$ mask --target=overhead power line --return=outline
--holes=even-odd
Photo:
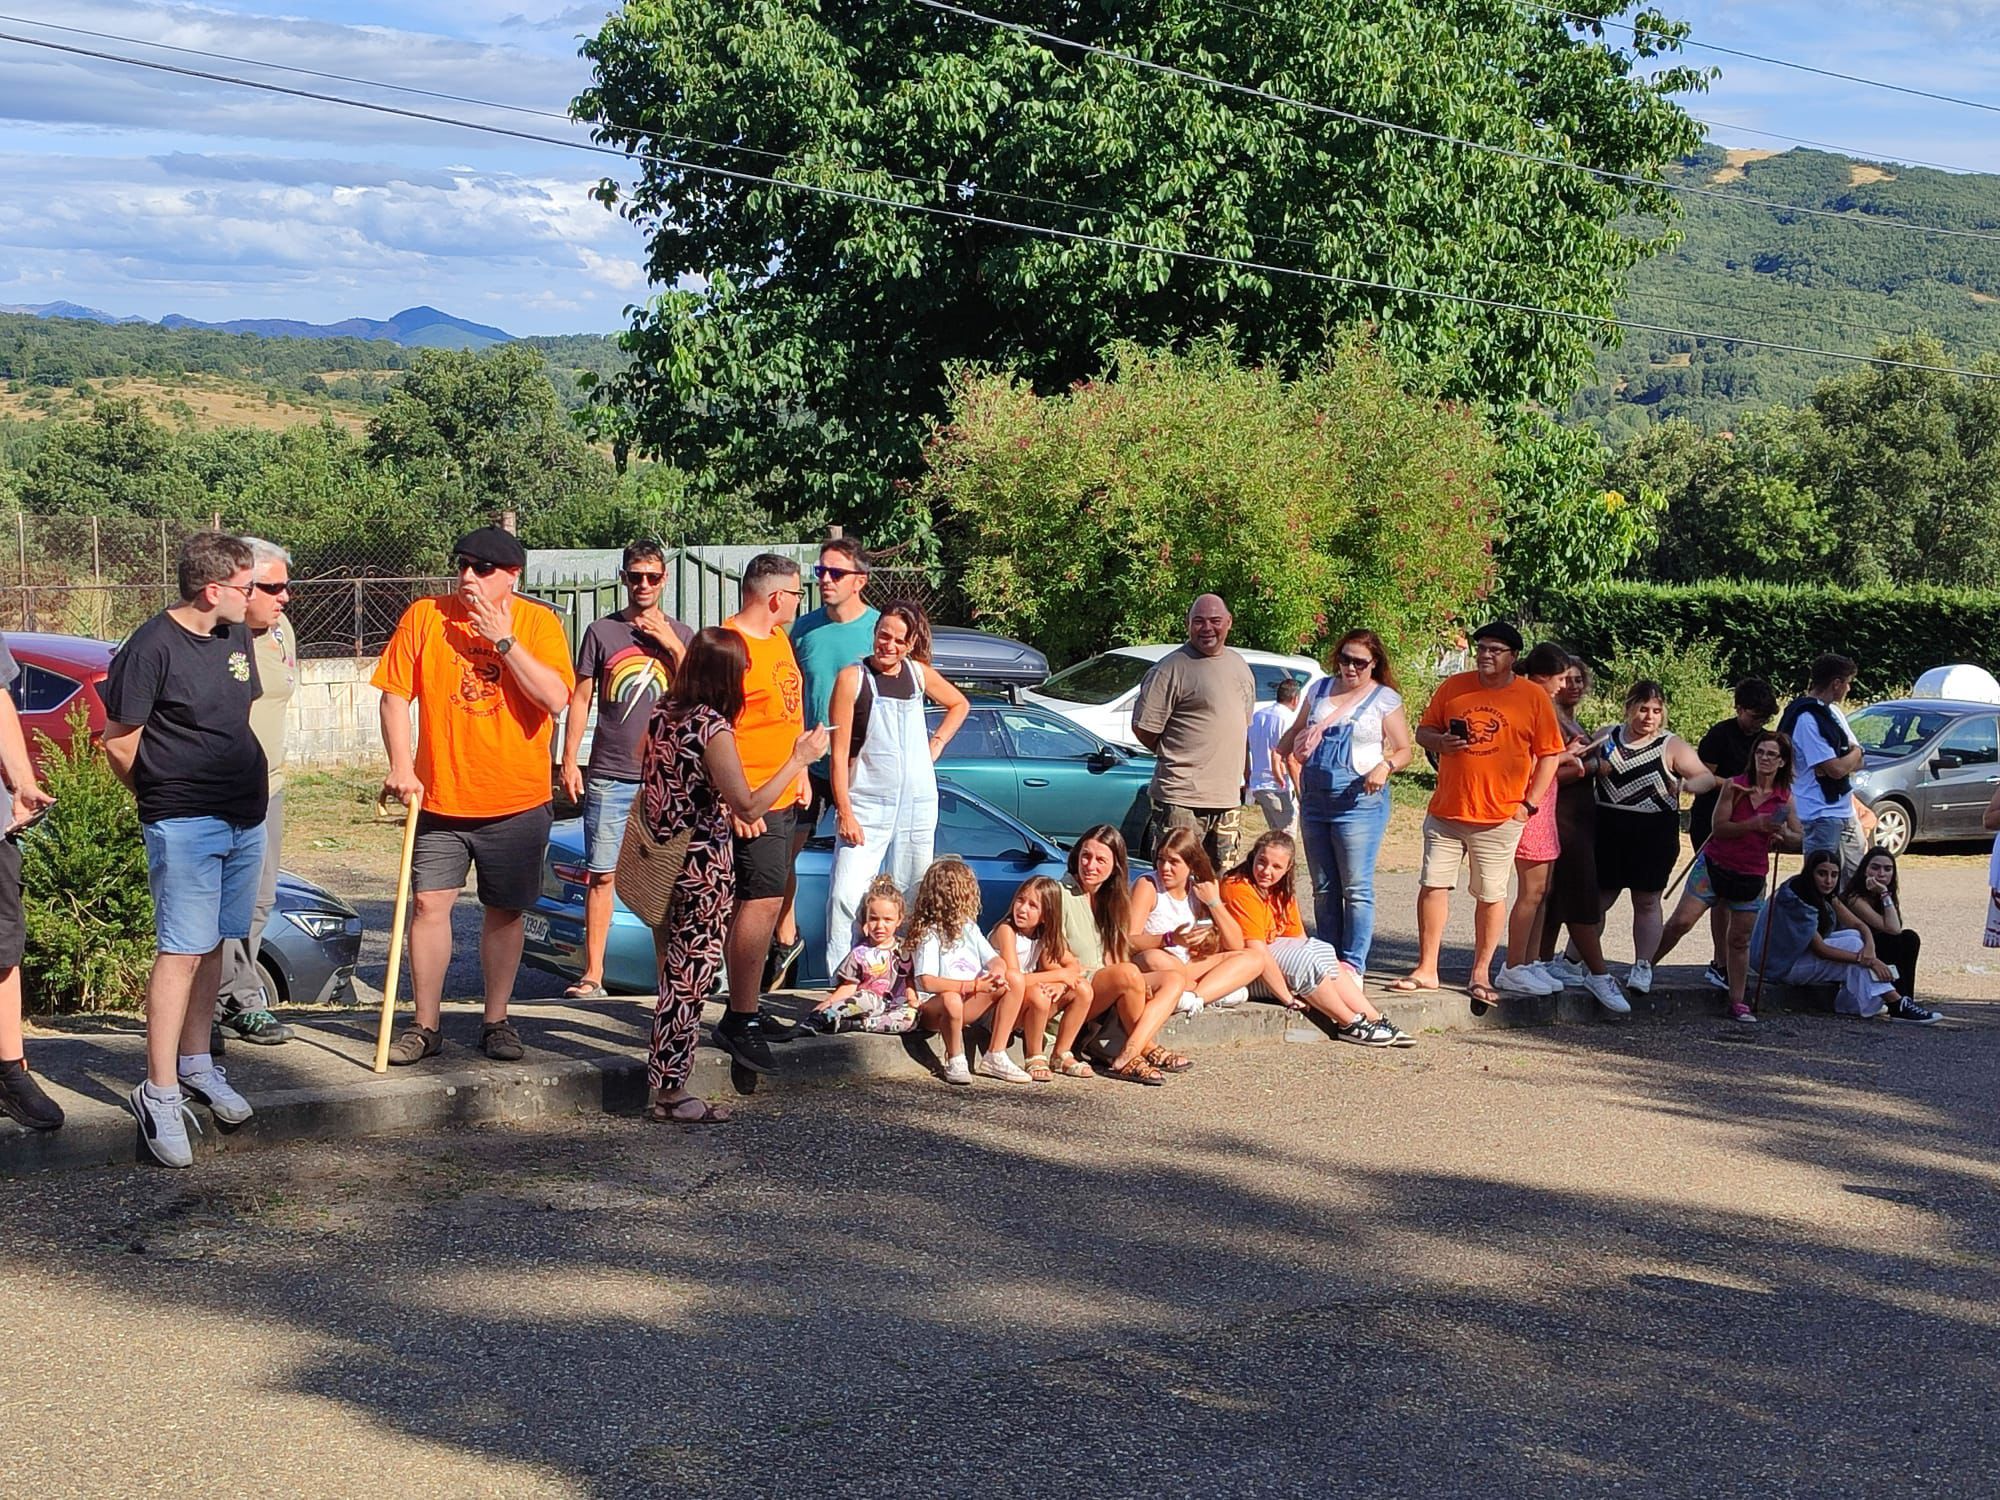
[[[1485,143],[1221,79],[984,13],[941,0],[911,0],[912,4],[1086,54],[1098,56],[1188,82],[1384,130],[1524,162],[1580,173],[1602,180],[1709,198],[1740,206],[1750,206],[1878,230],[2000,243],[2000,233],[1952,228],[1782,202],[1753,194],[1620,172],[1545,154]]]
[[[0,41],[126,66],[544,145],[644,161],[713,178],[811,194],[1076,243],[1094,244],[1124,251],[1420,299],[1551,318],[1602,329],[1614,327],[1819,357],[1842,362],[1922,371],[1978,380],[2000,380],[2000,373],[1833,350],[1533,305],[1466,293],[1407,287],[1392,283],[1153,244],[1059,227],[1020,222],[936,204],[916,203],[864,191],[803,182],[591,142],[585,142],[389,104],[129,56],[47,39],[0,31]]]

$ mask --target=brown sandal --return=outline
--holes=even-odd
[[[1142,1055],[1146,1062],[1166,1073],[1175,1074],[1183,1072],[1192,1067],[1194,1061],[1186,1055],[1166,1050],[1156,1044],[1146,1048]]]
[[[728,1123],[732,1117],[728,1111],[697,1097],[690,1096],[669,1104],[658,1101],[651,1102],[645,1111],[648,1122],[659,1124],[703,1125]]]
[[[1165,1074],[1141,1057],[1135,1057],[1121,1066],[1112,1066],[1107,1070],[1110,1077],[1121,1080],[1149,1086],[1162,1086],[1165,1081]]]
[[[1036,1083],[1052,1083],[1053,1075],[1047,1054],[1038,1054],[1025,1059],[1024,1066],[1032,1081]]]

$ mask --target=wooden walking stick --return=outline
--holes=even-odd
[[[414,847],[421,801],[421,796],[406,803],[386,979],[384,985],[373,1071],[380,1074],[387,1072],[392,1027],[404,948]],[[386,791],[378,801],[378,815],[386,814],[390,799]]]
[[[1780,855],[1778,850],[1774,848],[1771,854],[1771,873],[1770,888],[1766,903],[1764,918],[1766,930],[1763,944],[1756,963],[1757,970],[1755,988],[1750,1001],[1750,1009],[1754,1012],[1758,1009],[1765,976],[1764,968],[1775,926],[1775,903],[1778,886]]]

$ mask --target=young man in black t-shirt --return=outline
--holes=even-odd
[[[1734,689],[1734,716],[1710,727],[1697,746],[1698,759],[1725,780],[1747,772],[1752,742],[1778,712],[1774,691],[1767,681],[1753,678],[1740,681]],[[1715,902],[1709,910],[1714,955],[1704,977],[1712,987],[1727,990],[1726,953],[1727,903]],[[1698,852],[1709,837],[1720,788],[1696,795],[1690,809],[1689,836],[1693,848]]]
[[[147,1078],[128,1097],[148,1150],[166,1166],[192,1166],[187,1094],[208,1106],[218,1123],[234,1127],[253,1113],[208,1052],[225,939],[248,939],[259,884],[267,803],[266,759],[248,721],[259,688],[253,641],[244,620],[253,577],[252,550],[238,538],[207,531],[184,542],[177,567],[182,601],[140,626],[115,654],[102,690],[107,718],[102,743],[114,772],[136,795],[155,909],[156,955],[147,990]]]

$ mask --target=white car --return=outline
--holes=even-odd
[[[1155,663],[1180,648],[1178,643],[1119,647],[1087,659],[1053,675],[1034,688],[1020,690],[1021,697],[1065,716],[1103,739],[1140,748],[1131,726],[1133,707],[1141,680]],[[1303,687],[1324,674],[1311,657],[1241,649],[1239,653],[1252,668],[1259,705],[1275,702],[1277,684],[1289,676]]]

